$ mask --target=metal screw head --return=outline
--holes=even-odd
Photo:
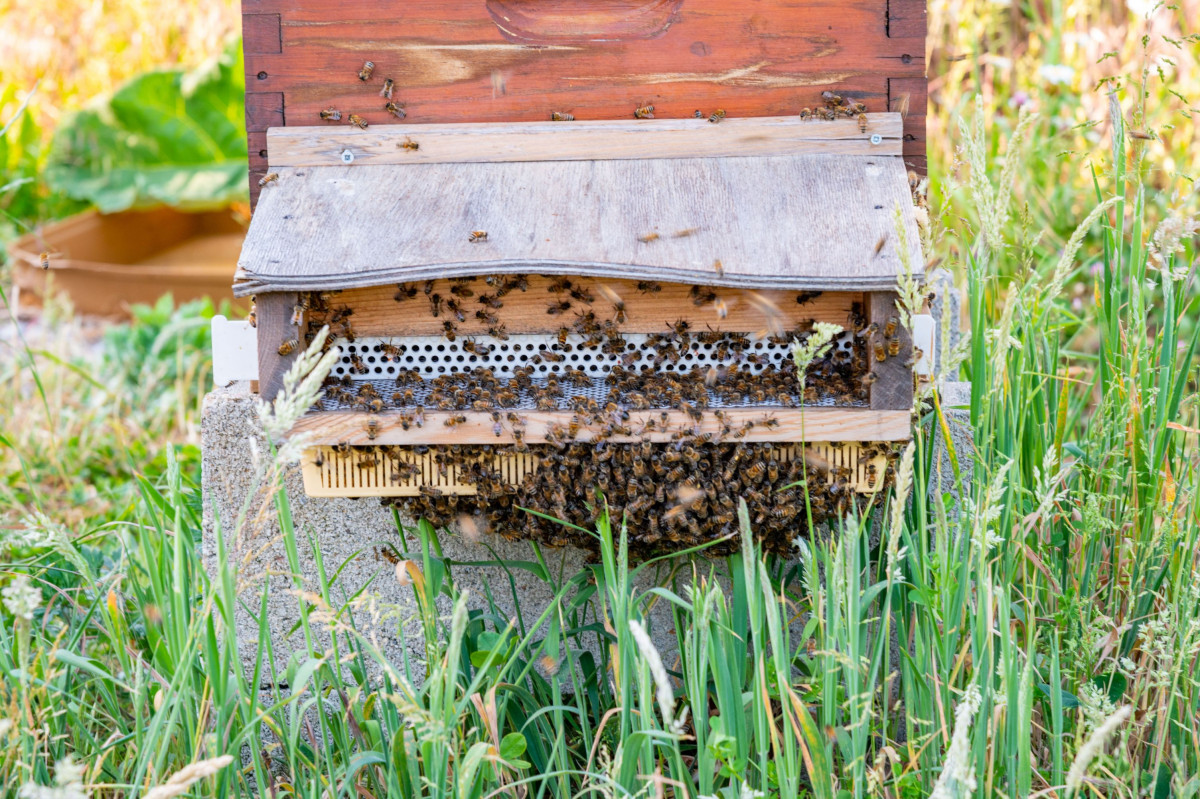
[[[880,134],[872,134],[870,138],[870,143],[874,145],[878,145],[882,143],[883,139]]]
[[[341,159],[344,164],[351,164],[354,160],[354,155],[351,151],[347,149],[341,153]]]

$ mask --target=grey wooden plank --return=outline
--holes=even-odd
[[[259,293],[255,299],[256,308],[259,372],[259,394],[262,399],[271,402],[282,388],[282,377],[304,346],[300,338],[302,327],[291,325],[293,311],[298,299],[296,293],[288,292]],[[279,349],[284,342],[296,340],[292,350],[286,354],[280,354]]]
[[[868,343],[870,349],[869,358],[875,379],[870,388],[870,402],[872,410],[911,410],[913,403],[913,371],[909,364],[912,354],[912,343],[911,332],[899,324],[899,313],[897,307],[898,295],[894,292],[872,292],[867,295],[867,317],[874,330]],[[897,339],[899,345],[894,356],[888,342],[893,339]],[[883,360],[878,360],[876,347],[882,347]]]
[[[901,263],[895,248],[895,210],[899,206],[913,264],[923,263],[905,169],[899,157],[798,155],[791,156],[279,168],[280,180],[264,189],[244,246],[234,290],[239,296],[269,290],[318,290],[484,273],[518,272],[666,280],[743,287],[862,290],[894,288]],[[468,242],[472,229],[489,232],[485,243]],[[647,244],[638,239],[654,232],[660,238]],[[717,275],[712,265],[719,259],[725,271]],[[674,234],[690,228],[696,232],[681,238]],[[886,237],[885,246],[877,253],[875,243]]]

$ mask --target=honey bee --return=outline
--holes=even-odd
[[[442,308],[442,299],[441,295],[437,293],[434,293],[429,296],[431,315],[436,318],[440,315]]]
[[[574,121],[575,119],[573,114],[563,112],[553,111],[550,116],[551,121]]]
[[[488,235],[487,231],[480,230],[476,230],[471,232],[468,238],[469,242],[476,243],[486,242],[488,239]]]
[[[640,292],[648,294],[653,294],[659,292],[661,288],[660,284],[652,281],[639,281],[637,287]]]
[[[368,123],[364,118],[356,114],[350,114],[348,120],[350,124],[364,130],[368,128]]]
[[[509,335],[503,322],[496,325],[489,327],[487,331],[488,335],[503,341],[509,340]]]
[[[399,104],[393,101],[390,101],[385,104],[384,109],[386,111],[397,119],[406,119],[406,110],[403,104]],[[406,146],[403,143],[398,146]],[[417,149],[414,147],[410,149]]]
[[[404,141],[397,144],[397,147],[411,151],[418,151],[420,147],[419,143],[411,139],[411,137],[406,136]]]
[[[861,133],[865,134],[868,129],[868,116],[864,113],[859,113],[857,116],[857,120],[859,128]]]
[[[561,353],[551,350],[545,350],[541,352],[536,356],[547,362],[557,363],[565,360],[565,356]]]
[[[418,289],[414,286],[410,284],[398,284],[398,290],[394,295],[393,299],[398,302],[402,302],[414,298],[418,292]]]
[[[898,316],[890,316],[886,322],[884,329],[884,335],[890,338],[895,336],[899,322]]]
[[[47,251],[42,251],[39,256],[40,265],[43,270],[48,270],[50,266],[50,253]]]
[[[864,388],[868,388],[876,382],[878,378],[877,374],[873,371],[868,371],[861,379],[861,384]]]
[[[673,234],[673,238],[682,238],[689,237],[697,233],[700,229],[696,227],[688,228],[677,231]]]
[[[803,107],[799,113],[800,119],[804,121],[811,119],[812,115],[812,110],[808,107]]]
[[[465,415],[460,414],[449,416],[444,420],[444,426],[452,428],[467,423],[468,419]]]
[[[637,107],[634,112],[634,117],[638,119],[653,119],[655,107],[650,104],[643,106]]]
[[[279,173],[268,173],[261,178],[258,182],[259,187],[264,187],[279,180]]]
[[[319,116],[322,120],[331,121],[341,121],[342,116],[340,111],[331,107],[320,111]]]
[[[290,321],[291,325],[299,327],[303,321],[305,312],[309,309],[309,302],[306,295],[301,295],[298,303],[294,306],[292,316]]]
[[[690,291],[690,295],[693,300],[693,304],[698,307],[712,303],[717,299],[717,294],[707,287],[703,288],[699,286],[693,285]]]
[[[569,311],[572,306],[569,301],[562,301],[549,305],[547,311],[547,315],[558,315]]]
[[[468,285],[460,282],[461,283],[454,283],[451,287],[449,291],[457,297],[466,298],[474,296],[474,292],[470,289]]]
[[[709,116],[708,121],[714,124],[720,123],[724,119],[726,118],[726,112],[722,109],[718,109]]]
[[[375,440],[378,436],[380,428],[378,420],[374,419],[369,419],[366,425],[366,433],[368,440]]]
[[[725,319],[728,315],[728,307],[724,300],[717,296],[713,303],[714,310],[719,320],[720,319]]]
[[[653,232],[638,236],[638,241],[642,243],[650,243],[659,239],[660,235],[656,232]]]
[[[394,86],[394,79],[388,78],[384,80],[382,88],[380,92],[380,96],[385,98],[391,100],[393,96]]]
[[[286,340],[280,344],[277,351],[280,356],[285,356],[289,355],[297,349],[299,342],[296,338]]]
[[[873,351],[876,362],[880,362],[886,360],[887,354],[884,343],[880,341],[876,341],[873,346]]]
[[[822,92],[822,101],[829,107],[836,107],[844,104],[844,99],[840,96],[831,91],[827,90]]]
[[[897,337],[888,339],[888,356],[895,357],[899,355],[901,342],[899,338]]]
[[[364,82],[368,81],[371,77],[375,68],[374,62],[367,60],[358,73],[359,80]]]
[[[318,448],[314,454],[313,463],[317,468],[322,468],[325,463],[324,451]]]
[[[481,357],[485,357],[491,353],[491,348],[478,343],[473,339],[466,339],[462,345],[463,350],[467,352]]]
[[[439,497],[443,495],[443,492],[439,489],[432,486],[424,485],[418,486],[418,491],[423,495],[431,497]]]
[[[797,293],[796,300],[797,304],[803,305],[821,296],[823,292],[819,291],[801,291]]]
[[[451,320],[445,320],[443,323],[443,328],[444,336],[448,341],[453,342],[456,340],[456,330],[454,324]]]
[[[886,233],[880,237],[874,246],[873,251],[873,257],[877,257],[884,247],[887,241],[887,235]]]

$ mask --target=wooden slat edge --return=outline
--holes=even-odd
[[[680,411],[668,411],[664,427],[661,410],[631,411],[625,425],[636,432],[652,419],[656,427],[643,435],[614,435],[606,439],[615,443],[648,440],[659,442],[670,441],[676,432],[712,433],[715,443],[796,442],[803,440],[856,441],[905,441],[911,436],[910,411],[878,411],[861,408],[810,408],[801,410],[761,408],[725,408],[725,422],[736,429],[747,421],[761,422],[770,416],[778,423],[772,427],[757,423],[743,438],[720,437],[723,422],[711,411],[705,411],[698,424]],[[351,411],[312,412],[301,418],[289,433],[307,433],[310,445],[333,444],[368,445],[515,444],[511,425],[504,421],[497,436],[491,412],[427,411],[421,428],[412,424],[404,431],[399,410],[373,414]],[[529,444],[544,443],[554,427],[571,425],[577,414],[570,411],[515,411],[524,420],[524,441]],[[575,441],[592,441],[600,425],[579,425]],[[451,416],[464,416],[466,421],[451,427],[444,423]],[[373,421],[377,427],[372,431],[369,426]]]
[[[462,163],[573,160],[764,156],[807,153],[838,155],[902,155],[903,121],[898,113],[868,113],[865,133],[856,119],[802,121],[797,117],[756,117],[729,119],[715,125],[703,119],[607,120],[555,123],[474,123],[377,126],[363,131],[346,124],[270,128],[267,133],[268,160],[272,168],[343,165],[346,151],[353,155],[352,165]],[[405,147],[406,142],[417,145],[417,150]]]

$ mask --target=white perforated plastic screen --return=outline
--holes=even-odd
[[[590,376],[603,379],[613,367],[620,365],[629,370],[654,369],[661,372],[687,373],[696,368],[739,366],[741,370],[756,374],[781,367],[790,356],[789,344],[764,339],[752,343],[746,353],[758,356],[753,362],[730,353],[721,359],[718,344],[706,344],[693,337],[688,348],[677,361],[665,360],[655,367],[653,350],[646,345],[648,335],[626,333],[624,353],[605,352],[600,346],[583,347],[584,338],[577,335],[568,336],[563,347],[555,337],[543,335],[511,335],[506,341],[487,336],[460,337],[453,341],[440,337],[357,338],[354,343],[337,340],[342,356],[332,372],[338,377],[348,375],[355,380],[377,380],[395,377],[400,370],[415,370],[425,379],[489,368],[497,378],[510,378],[517,367],[530,367],[532,378],[547,378],[570,369],[581,369]],[[850,337],[839,339],[837,346],[848,350],[853,346]],[[553,361],[541,356],[544,351],[562,359]],[[356,357],[365,371],[356,368]]]

